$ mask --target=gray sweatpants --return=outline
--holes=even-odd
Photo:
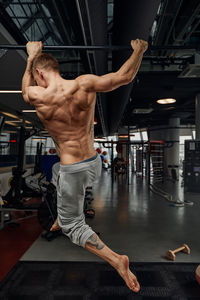
[[[69,165],[60,165],[60,169],[58,174],[57,185],[57,203],[58,219],[58,223],[61,228],[63,233],[69,237],[72,242],[80,246],[85,247],[85,244],[89,237],[95,233],[85,222],[84,208],[84,204],[85,190],[87,186],[90,186],[100,177],[101,173],[102,164],[101,159],[99,155],[95,155],[95,156],[89,159],[75,164]]]

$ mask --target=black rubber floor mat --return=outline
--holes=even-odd
[[[0,299],[3,300],[91,300],[129,300],[133,299],[142,300],[200,300],[200,287],[195,278],[195,270],[198,264],[186,263],[138,263],[130,264],[130,268],[136,275],[141,286],[141,291],[136,294],[129,290],[126,286],[124,282],[115,270],[106,263],[88,262],[19,262],[0,284]]]

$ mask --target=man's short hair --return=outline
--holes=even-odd
[[[42,53],[38,55],[34,58],[34,59],[32,63],[32,73],[33,75],[37,67],[38,68],[39,68],[47,70],[52,70],[58,72],[59,72],[59,64],[57,60],[50,54],[46,53]]]

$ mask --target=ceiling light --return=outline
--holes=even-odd
[[[5,125],[6,124],[13,126],[16,126],[18,124],[16,124],[11,121],[5,121]]]
[[[12,120],[13,123],[20,123],[24,121],[21,119],[17,120]],[[31,122],[26,120],[25,123],[28,124],[33,124]]]
[[[17,131],[7,130],[3,132],[7,133],[17,133]]]
[[[119,138],[123,138],[134,137],[136,135],[134,134],[128,134],[130,135],[124,134],[118,135]]]
[[[93,140],[96,142],[101,141],[105,141],[105,137],[98,137]]]
[[[19,123],[23,121],[20,119],[18,120],[13,120],[10,122],[15,123]]]
[[[46,138],[44,137],[40,138],[32,138],[32,141],[46,141]]]
[[[157,103],[162,104],[169,104],[177,102],[176,101],[176,99],[172,98],[163,98],[165,99],[161,99],[157,100]]]
[[[37,111],[35,110],[22,110],[23,113],[35,113]]]
[[[0,93],[22,93],[22,91],[20,90],[0,90]]]
[[[20,118],[16,115],[6,112],[1,111],[0,113],[1,113],[12,118],[18,119]]]

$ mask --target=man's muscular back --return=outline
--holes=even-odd
[[[89,74],[81,76],[71,81],[65,80],[60,76],[58,64],[55,58],[48,54],[42,53],[42,42],[28,42],[26,46],[28,55],[27,66],[22,81],[22,93],[25,101],[35,106],[39,117],[54,140],[61,160],[61,164],[72,164],[88,158],[95,154],[93,143],[93,125],[95,104],[96,92],[106,92],[111,91],[123,85],[129,84],[133,79],[137,73],[144,53],[147,49],[148,43],[142,40],[137,39],[131,41],[131,45],[134,51],[129,58],[121,67],[118,71],[99,76]],[[35,81],[38,86],[34,86]]]
[[[31,104],[35,106],[38,116],[45,126],[54,141],[61,160],[61,164],[72,164],[88,158],[95,154],[93,143],[94,135],[94,114],[96,94],[97,93],[85,91],[79,83],[79,77],[75,80],[56,80],[54,84],[52,84],[34,100],[30,100]]]

